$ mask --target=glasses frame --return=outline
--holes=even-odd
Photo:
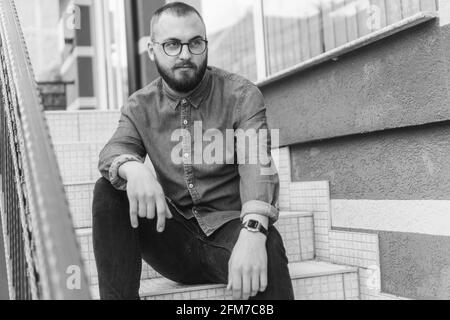
[[[164,52],[167,56],[174,57],[179,56],[182,52],[185,45],[187,46],[190,53],[194,55],[201,55],[205,53],[207,51],[208,47],[208,40],[200,38],[196,38],[198,39],[194,39],[186,43],[184,43],[178,40],[177,42],[179,42],[181,46],[179,51],[178,54],[172,55],[167,53],[167,52],[165,47],[168,43],[173,42],[176,40],[171,40],[161,43],[154,41],[152,41],[153,44],[157,44],[161,46],[162,46]],[[193,53],[189,45],[191,41],[195,41],[193,40],[200,40],[204,42],[205,44],[205,49],[200,53]]]

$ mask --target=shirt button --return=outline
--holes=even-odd
[[[189,184],[189,188],[192,189],[194,188],[194,185],[193,184]]]
[[[185,159],[189,158],[189,154],[187,153],[185,153],[184,156],[184,158],[187,158]]]
[[[182,99],[181,103],[184,105],[188,104],[187,103],[187,100],[186,99]]]
[[[186,121],[185,119],[183,122],[184,125],[187,125],[188,123],[187,119]]]
[[[198,215],[199,213],[197,209],[195,209],[193,210],[194,214]]]

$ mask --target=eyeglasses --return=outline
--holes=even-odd
[[[165,54],[172,57],[180,55],[183,49],[184,45],[187,45],[190,53],[194,55],[200,55],[204,53],[207,49],[208,41],[200,38],[191,40],[187,43],[183,43],[178,40],[170,40],[164,43],[152,42],[155,44],[161,45]]]

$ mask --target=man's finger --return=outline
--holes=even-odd
[[[164,203],[166,210],[166,218],[171,219],[173,218],[173,216],[168,205],[166,204],[168,203]]]
[[[251,283],[251,297],[255,297],[257,294],[259,290],[260,284],[260,274],[255,272],[254,274],[253,272]]]
[[[167,209],[164,202],[162,202],[159,198],[156,203],[157,215],[158,219],[157,220],[157,231],[159,232],[163,232],[165,228],[166,213]]]
[[[138,206],[138,216],[141,218],[146,218],[147,216],[147,205],[144,199],[139,199]]]
[[[250,296],[251,292],[251,275],[248,273],[244,273],[242,279],[242,299],[244,300],[248,300]]]
[[[147,216],[146,214],[147,219],[152,220],[155,218],[155,206],[154,202],[148,202],[147,205]]]
[[[232,276],[232,285],[233,299],[236,300],[240,300],[242,296],[242,276],[240,273],[236,272],[234,272]]]
[[[130,221],[133,228],[138,228],[138,204],[137,200],[133,199],[129,199],[130,207]]]
[[[264,293],[267,288],[268,282],[267,275],[267,271],[262,271],[260,275],[260,286],[259,291]]]
[[[231,263],[231,258],[228,264],[228,282],[227,289],[228,291],[232,290],[232,280]]]

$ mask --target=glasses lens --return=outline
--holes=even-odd
[[[171,41],[164,44],[164,50],[168,56],[175,56],[179,54],[180,53],[181,43],[176,41]]]
[[[189,42],[189,48],[192,54],[194,54],[198,55],[204,53],[204,52],[206,49],[206,43],[204,40],[200,39],[196,39]]]

